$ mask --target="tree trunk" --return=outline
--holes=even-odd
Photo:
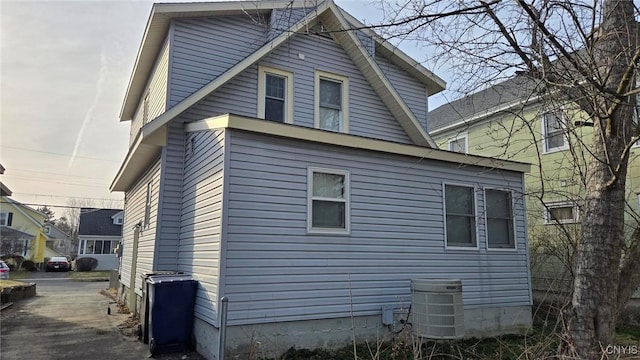
[[[624,241],[624,210],[626,175],[628,156],[624,150],[631,138],[633,109],[627,99],[623,99],[622,105],[615,105],[621,100],[602,91],[595,101],[594,127],[592,147],[593,158],[588,163],[582,237],[579,241],[576,254],[574,290],[567,328],[568,336],[568,355],[576,355],[581,359],[600,359],[604,348],[613,344],[618,308],[618,290],[622,245]],[[605,0],[603,6],[603,22],[595,34],[593,54],[599,75],[608,89],[617,90],[624,82],[635,46],[635,26],[633,2],[621,0]],[[627,85],[621,93],[629,90]],[[629,85],[635,85],[632,80]]]

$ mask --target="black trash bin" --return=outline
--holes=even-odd
[[[152,276],[172,276],[185,274],[183,272],[167,271],[158,271],[156,272],[146,272],[140,275],[142,282],[142,297],[140,307],[140,326],[139,339],[145,344],[149,344],[149,284],[147,281],[148,278]]]
[[[193,324],[193,314],[198,283],[187,275],[158,275],[148,277],[149,323],[149,348],[152,355],[169,352],[184,351],[189,348]]]

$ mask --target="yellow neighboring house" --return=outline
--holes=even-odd
[[[556,241],[563,238],[573,242],[580,235],[582,216],[581,210],[585,194],[583,181],[592,135],[591,120],[572,103],[542,98],[536,94],[536,82],[523,76],[516,76],[491,87],[438,107],[429,113],[429,133],[440,148],[452,151],[531,163],[531,171],[525,175],[526,203],[528,234],[532,252],[533,287],[549,288],[546,272],[566,270],[570,268],[570,243]],[[626,220],[625,231],[629,236],[640,224],[640,142],[631,148],[627,178]],[[563,264],[564,270],[549,262],[549,258],[535,254],[556,256]]]
[[[47,236],[44,231],[44,227],[46,216],[34,209],[12,199],[7,196],[2,196],[0,203],[0,225],[14,229],[33,236],[28,245],[28,249],[25,258],[31,260],[37,264],[43,264],[45,257],[60,256],[58,253],[46,247]]]

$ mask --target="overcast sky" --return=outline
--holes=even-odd
[[[39,205],[66,205],[70,198],[93,199],[96,206],[122,206],[123,193],[111,193],[108,189],[126,153],[128,146],[129,122],[118,122],[119,112],[144,29],[153,1],[66,1],[11,2],[0,0],[0,162],[7,170],[0,178],[14,193],[12,198],[35,207]],[[382,17],[369,0],[337,0],[336,2],[357,18],[374,22]],[[421,55],[416,48],[402,48],[420,61]],[[117,200],[105,202],[100,199]]]

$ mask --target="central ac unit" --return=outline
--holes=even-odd
[[[464,311],[462,299],[462,284],[460,280],[437,279],[412,279],[411,283],[412,297],[412,327],[418,336],[431,339],[456,339],[464,336]]]

